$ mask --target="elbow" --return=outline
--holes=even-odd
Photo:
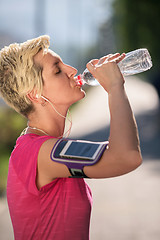
[[[140,153],[137,157],[136,155],[135,161],[134,165],[135,163],[135,169],[139,167],[142,163],[143,159],[142,161],[142,157]]]
[[[141,165],[143,160],[142,161],[142,156],[140,152],[139,151],[135,151],[128,154],[129,158],[128,156],[127,161],[128,166],[130,166],[131,170],[135,170],[137,168]]]

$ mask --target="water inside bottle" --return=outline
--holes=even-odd
[[[124,76],[132,75],[140,73],[146,71],[152,67],[152,63],[150,55],[147,49],[137,49],[137,50],[127,53],[125,58],[120,62],[119,61],[118,65],[121,71]]]
[[[100,85],[99,84],[99,83],[88,70],[89,69],[85,69],[85,70],[82,75],[83,80],[88,84],[94,86]]]

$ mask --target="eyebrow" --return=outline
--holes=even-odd
[[[57,67],[57,66],[61,61],[62,63],[62,59],[59,57],[57,57],[57,60],[56,58],[53,64],[53,68]]]
[[[57,65],[58,65],[60,61],[58,61],[56,60],[53,64],[53,68],[57,67]]]

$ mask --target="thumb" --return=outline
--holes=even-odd
[[[95,69],[96,64],[98,64],[99,60],[100,59],[94,59],[90,61],[89,61],[86,66],[89,71],[89,72],[93,73]]]

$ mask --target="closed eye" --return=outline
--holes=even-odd
[[[61,69],[58,67],[57,66],[57,70],[55,74],[60,74],[61,73]]]

